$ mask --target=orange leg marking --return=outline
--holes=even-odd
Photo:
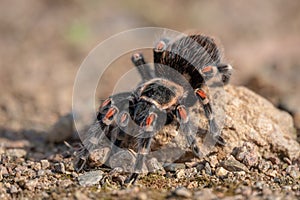
[[[105,119],[109,119],[114,116],[117,111],[117,109],[113,107],[111,107],[108,111],[105,116]]]
[[[201,89],[197,89],[196,91],[196,95],[197,93],[202,99],[206,99],[207,97],[206,93],[202,90]]]
[[[177,109],[180,117],[183,122],[186,123],[188,120],[188,116],[187,111],[185,107],[181,105],[182,106],[178,106]]]
[[[212,71],[212,66],[207,66],[205,67],[201,70],[204,74],[205,73]]]
[[[156,118],[156,114],[153,113],[149,114],[149,115],[146,120],[146,127],[152,126],[154,121]]]
[[[101,104],[100,108],[102,108],[110,104],[111,103],[111,99],[109,98],[107,99]]]

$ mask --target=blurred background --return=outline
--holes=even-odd
[[[221,42],[224,50],[224,61],[232,64],[235,69],[233,76],[232,83],[238,85],[245,85],[272,101],[276,106],[293,114],[297,126],[300,127],[300,77],[300,15],[300,0],[265,0],[241,1],[237,0],[219,1],[186,0],[182,1],[168,0],[162,1],[156,0],[150,1],[128,0],[124,1],[70,0],[12,0],[0,0],[0,7],[0,124],[1,130],[8,129],[16,130],[25,129],[46,130],[61,116],[71,111],[73,82],[80,65],[91,50],[102,41],[113,35],[126,30],[139,27],[152,26],[170,28],[178,31],[197,30],[205,34],[213,36]],[[128,66],[132,65],[128,56]]]

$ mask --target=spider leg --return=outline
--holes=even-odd
[[[222,78],[222,83],[225,84],[229,84],[227,83],[231,80],[230,79],[232,72],[233,69],[231,65],[227,64],[217,64],[217,66],[207,66],[203,67],[200,71],[201,75],[205,78],[206,81],[210,79],[216,75],[218,73],[220,73]]]
[[[162,61],[162,59],[165,53],[168,46],[169,40],[167,39],[161,39],[155,46],[153,49],[153,57],[154,62],[155,74],[156,76],[163,75],[163,67],[165,67],[161,65]]]
[[[131,59],[133,63],[137,68],[143,80],[149,80],[154,77],[153,74],[152,70],[151,70],[149,65],[145,62],[143,55],[140,53],[134,53],[131,58]]]
[[[220,136],[220,130],[216,122],[212,108],[210,102],[206,93],[203,89],[199,88],[195,90],[196,95],[198,98],[198,99],[202,105],[205,113],[206,118],[208,119],[210,131],[209,131],[213,138],[217,143],[221,145],[225,145],[226,143],[224,139]]]
[[[176,109],[176,115],[178,120],[180,124],[180,131],[182,131],[185,135],[187,141],[193,153],[196,157],[200,158],[203,156],[197,144],[197,142],[191,130],[190,124],[189,123],[189,119],[188,112],[185,106],[183,105],[178,105]]]
[[[155,112],[150,112],[149,114],[141,124],[143,133],[141,135],[138,139],[138,152],[134,167],[134,172],[125,180],[125,184],[130,184],[130,183],[134,184],[138,177],[138,176],[142,171],[143,165],[145,161],[146,156],[149,154],[151,142],[153,136],[155,132],[154,128],[156,124],[157,118],[157,114],[153,113]]]
[[[227,64],[218,64],[217,66],[218,70],[222,75],[222,82],[225,84],[229,84],[227,83],[231,80],[230,79],[232,72],[233,69],[231,65]]]
[[[83,144],[81,148],[78,152],[78,158],[75,162],[75,168],[77,171],[81,171],[85,165],[87,160],[90,153],[96,149],[101,148],[103,144],[102,144],[105,138],[103,137],[110,137],[110,143],[111,151],[113,151],[114,144],[116,143],[117,139],[122,132],[120,128],[117,126],[117,122],[121,126],[126,126],[129,120],[129,116],[128,112],[119,110],[129,101],[130,93],[120,93],[122,94],[115,95],[105,100],[101,105],[97,114],[97,118],[94,122],[90,127],[82,139],[82,144]]]

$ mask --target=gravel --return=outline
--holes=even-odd
[[[300,199],[299,145],[293,131],[293,124],[290,115],[277,109],[264,99],[245,88],[241,87],[227,86],[226,90],[228,94],[225,124],[223,132],[223,136],[227,143],[225,147],[216,146],[204,159],[196,159],[187,154],[180,158],[185,161],[163,165],[166,173],[161,170],[141,175],[135,186],[124,187],[123,182],[129,174],[118,166],[113,170],[96,162],[100,154],[94,154],[90,159],[90,165],[86,166],[85,171],[79,173],[74,170],[73,162],[75,158],[69,147],[62,143],[53,144],[43,141],[32,143],[24,137],[19,136],[23,144],[16,147],[13,141],[7,139],[6,135],[0,136],[0,141],[6,144],[0,148],[0,198],[5,200],[14,198],[35,199],[125,199],[162,199],[166,198],[173,199],[181,198],[188,199],[294,199]],[[116,155],[111,162],[116,165],[121,163],[122,155],[126,157],[126,166],[133,165],[129,161],[133,160],[134,154],[127,152]],[[158,161],[151,160],[154,169]],[[201,137],[198,142],[201,146]]]

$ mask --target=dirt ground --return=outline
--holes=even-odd
[[[238,0],[222,1],[196,1],[192,0],[182,1],[169,0],[165,1],[143,1],[133,0],[123,1],[35,0],[19,1],[1,0],[0,5],[0,147],[0,196],[4,198],[75,198],[79,199],[96,198],[123,198],[132,193],[137,192],[136,199],[145,199],[150,196],[154,198],[175,198],[178,193],[184,198],[192,198],[190,192],[185,190],[192,181],[182,178],[175,181],[154,174],[142,180],[137,186],[123,190],[109,181],[101,186],[88,186],[89,195],[77,180],[78,174],[69,174],[64,171],[72,171],[72,159],[72,154],[63,143],[53,144],[46,142],[43,135],[47,134],[55,122],[61,117],[71,112],[73,83],[80,65],[91,50],[102,41],[115,34],[133,28],[149,26],[165,27],[179,31],[196,30],[215,37],[221,41],[225,54],[224,59],[233,65],[234,71],[231,84],[245,85],[268,99],[277,107],[290,113],[293,117],[298,134],[300,129],[300,81],[299,77],[300,71],[300,11],[300,2],[296,0],[279,1],[275,0],[243,2]],[[222,199],[234,194],[233,189],[224,190],[224,184],[231,188],[230,183],[218,179],[214,185],[207,185],[203,179],[199,187],[206,188],[197,192],[208,194],[212,192]],[[39,188],[33,177],[29,183],[22,179],[23,167],[26,167],[26,175],[34,177],[36,172],[45,177],[44,185]],[[103,95],[108,95],[113,84],[108,79],[103,81],[107,88]],[[179,192],[175,189],[178,185],[186,187]],[[130,66],[130,58],[123,66]],[[4,163],[9,163],[9,167],[3,168]],[[299,185],[292,190],[299,192]],[[243,194],[235,199],[244,199]],[[15,169],[13,176],[9,169]],[[250,191],[243,191],[238,194],[246,193]],[[283,192],[274,194],[281,196]],[[21,174],[18,180],[17,172]]]

